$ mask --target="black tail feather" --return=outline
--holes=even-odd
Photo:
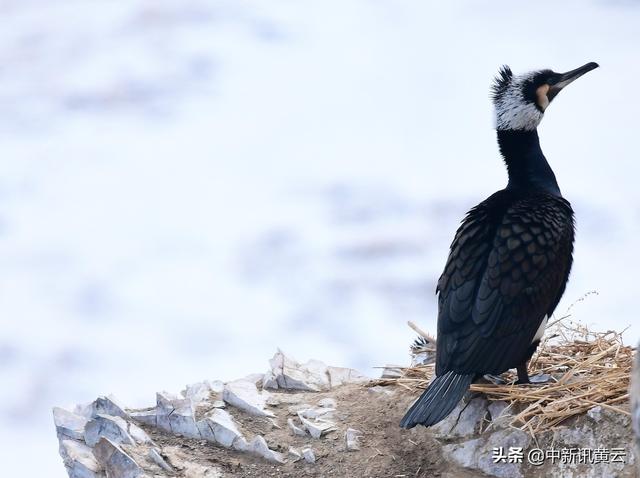
[[[451,371],[439,376],[437,376],[419,398],[411,407],[403,418],[400,424],[402,428],[411,428],[419,424],[426,426],[431,426],[439,422],[451,413],[468,389],[474,378],[474,374],[458,374]]]

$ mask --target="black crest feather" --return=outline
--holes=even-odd
[[[513,73],[508,65],[503,65],[499,70],[497,75],[494,79],[491,89],[491,98],[495,101],[500,98],[508,87],[513,77]]]

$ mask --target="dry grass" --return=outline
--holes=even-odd
[[[548,374],[551,379],[545,384],[517,385],[513,384],[517,378],[514,372],[507,372],[500,377],[508,384],[478,383],[472,384],[471,391],[484,393],[489,400],[503,400],[509,403],[514,414],[511,424],[534,434],[551,428],[574,416],[581,414],[598,405],[628,416],[629,383],[635,349],[623,344],[622,333],[613,331],[595,332],[583,325],[570,321],[566,315],[549,326],[545,337],[529,365],[529,375]],[[434,364],[429,364],[400,369],[400,376],[380,379],[378,385],[397,385],[416,392],[425,388],[430,381],[434,372]]]

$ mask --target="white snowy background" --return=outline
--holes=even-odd
[[[151,405],[156,389],[180,390],[184,384],[207,378],[229,379],[264,370],[277,345],[298,359],[316,358],[375,374],[374,366],[407,362],[412,333],[405,323],[410,319],[435,332],[435,284],[457,225],[466,210],[505,184],[506,177],[495,143],[488,89],[497,68],[507,62],[517,72],[546,66],[562,72],[595,60],[602,66],[574,83],[555,100],[540,128],[543,148],[577,214],[578,228],[574,270],[560,312],[591,289],[599,291],[572,309],[578,319],[605,329],[630,327],[626,341],[637,341],[638,245],[640,210],[638,138],[640,3],[631,1],[445,2],[361,0],[346,1],[240,0],[1,0],[0,9],[0,441],[3,476],[65,477],[50,412],[52,405],[69,406],[111,391],[127,405]]]

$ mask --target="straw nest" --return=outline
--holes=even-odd
[[[629,384],[635,349],[623,344],[622,333],[613,331],[596,332],[579,323],[571,321],[565,316],[550,324],[538,349],[529,364],[529,376],[545,374],[547,382],[528,385],[515,385],[516,374],[510,371],[503,374],[500,378],[503,383],[476,383],[471,385],[471,391],[482,393],[490,400],[502,400],[508,402],[513,414],[512,425],[534,434],[550,429],[568,419],[584,413],[597,405],[620,414],[629,415]],[[422,391],[429,383],[434,373],[434,363],[404,368],[397,368],[395,377],[384,374],[377,382],[381,385],[396,385],[414,392]],[[413,355],[419,354],[433,356],[435,340],[410,323],[423,336],[412,348]]]

